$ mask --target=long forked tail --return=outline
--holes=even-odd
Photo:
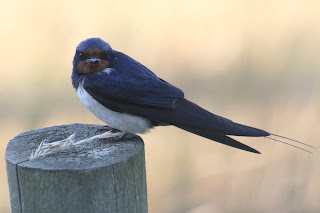
[[[234,139],[229,137],[226,135],[210,132],[209,131],[197,130],[186,128],[181,128],[180,126],[180,128],[190,132],[198,135],[215,141],[229,146],[247,151],[255,153],[260,154],[260,152]],[[317,148],[312,146],[293,139],[278,135],[270,133],[268,133],[270,135],[263,135],[260,137],[264,137],[274,141],[280,142],[299,149],[312,154],[312,152],[308,150],[295,145],[288,142],[283,141],[270,137],[271,136],[282,138],[291,141],[295,142],[314,149],[318,149]]]
[[[260,152],[255,149],[244,144],[238,141],[223,134],[214,133],[214,132],[200,130],[196,130],[188,128],[181,128],[180,126],[180,128],[195,134],[220,143],[236,148],[244,150],[250,152],[254,153],[261,154]]]
[[[271,140],[286,144],[287,145],[294,147],[309,153],[313,154],[312,152],[308,150],[292,144],[284,141],[273,138],[269,136],[263,136]],[[318,149],[317,148],[305,143],[289,138],[275,134],[270,133],[270,135],[281,138],[295,142],[314,149]]]

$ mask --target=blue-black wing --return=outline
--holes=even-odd
[[[127,56],[119,52],[117,53],[117,62],[112,65],[110,74],[104,73],[98,73],[91,75],[85,77],[84,84],[84,88],[92,95],[96,95],[105,100],[111,103],[130,104],[137,104],[137,105],[171,109],[175,108],[175,102],[177,98],[184,98],[184,93],[179,89],[159,78],[147,68],[141,64]],[[115,111],[119,111],[121,109],[114,109]]]
[[[214,114],[185,99],[183,92],[179,89],[159,78],[146,68],[137,62],[137,64],[131,63],[127,65],[125,70],[121,67],[113,66],[114,71],[109,74],[96,74],[88,76],[84,79],[83,87],[88,93],[100,103],[106,107],[114,111],[132,114],[146,118],[156,123],[163,124],[173,125],[193,133],[224,144],[248,151],[258,153],[259,152],[225,135],[250,136],[266,136],[270,134],[266,131],[236,123],[230,120]]]

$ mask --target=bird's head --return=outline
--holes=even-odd
[[[85,75],[91,74],[102,71],[109,67],[112,60],[114,60],[114,51],[108,43],[103,40],[99,38],[88,38],[80,43],[77,47],[73,62],[73,72],[77,72],[75,73]]]

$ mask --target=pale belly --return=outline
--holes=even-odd
[[[125,113],[121,113],[113,111],[105,107],[94,99],[83,87],[81,83],[77,90],[78,96],[82,102],[94,115],[107,124],[112,127],[128,133],[144,133],[148,131],[152,126],[151,122],[148,119],[133,115]]]

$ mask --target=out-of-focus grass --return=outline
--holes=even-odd
[[[75,48],[80,41],[88,37],[98,36],[110,42],[112,47],[129,55],[144,64],[161,77],[183,89],[187,97],[210,110],[239,122],[258,127],[318,146],[320,104],[319,97],[320,64],[319,59],[320,51],[319,2],[315,1],[245,1],[168,1],[66,1],[14,1],[0,2],[1,48],[0,120],[1,134],[0,151],[1,155],[0,168],[0,212],[9,212],[9,198],[5,171],[4,152],[7,142],[18,133],[31,129],[76,122],[91,123],[101,123],[83,107],[72,88],[70,81],[71,63]],[[146,145],[147,175],[150,212],[188,212],[192,213],[219,212],[320,212],[319,153],[310,155],[296,149],[262,138],[237,138],[261,151],[263,155],[256,155],[227,147],[187,133],[173,127],[159,127],[143,137]]]

